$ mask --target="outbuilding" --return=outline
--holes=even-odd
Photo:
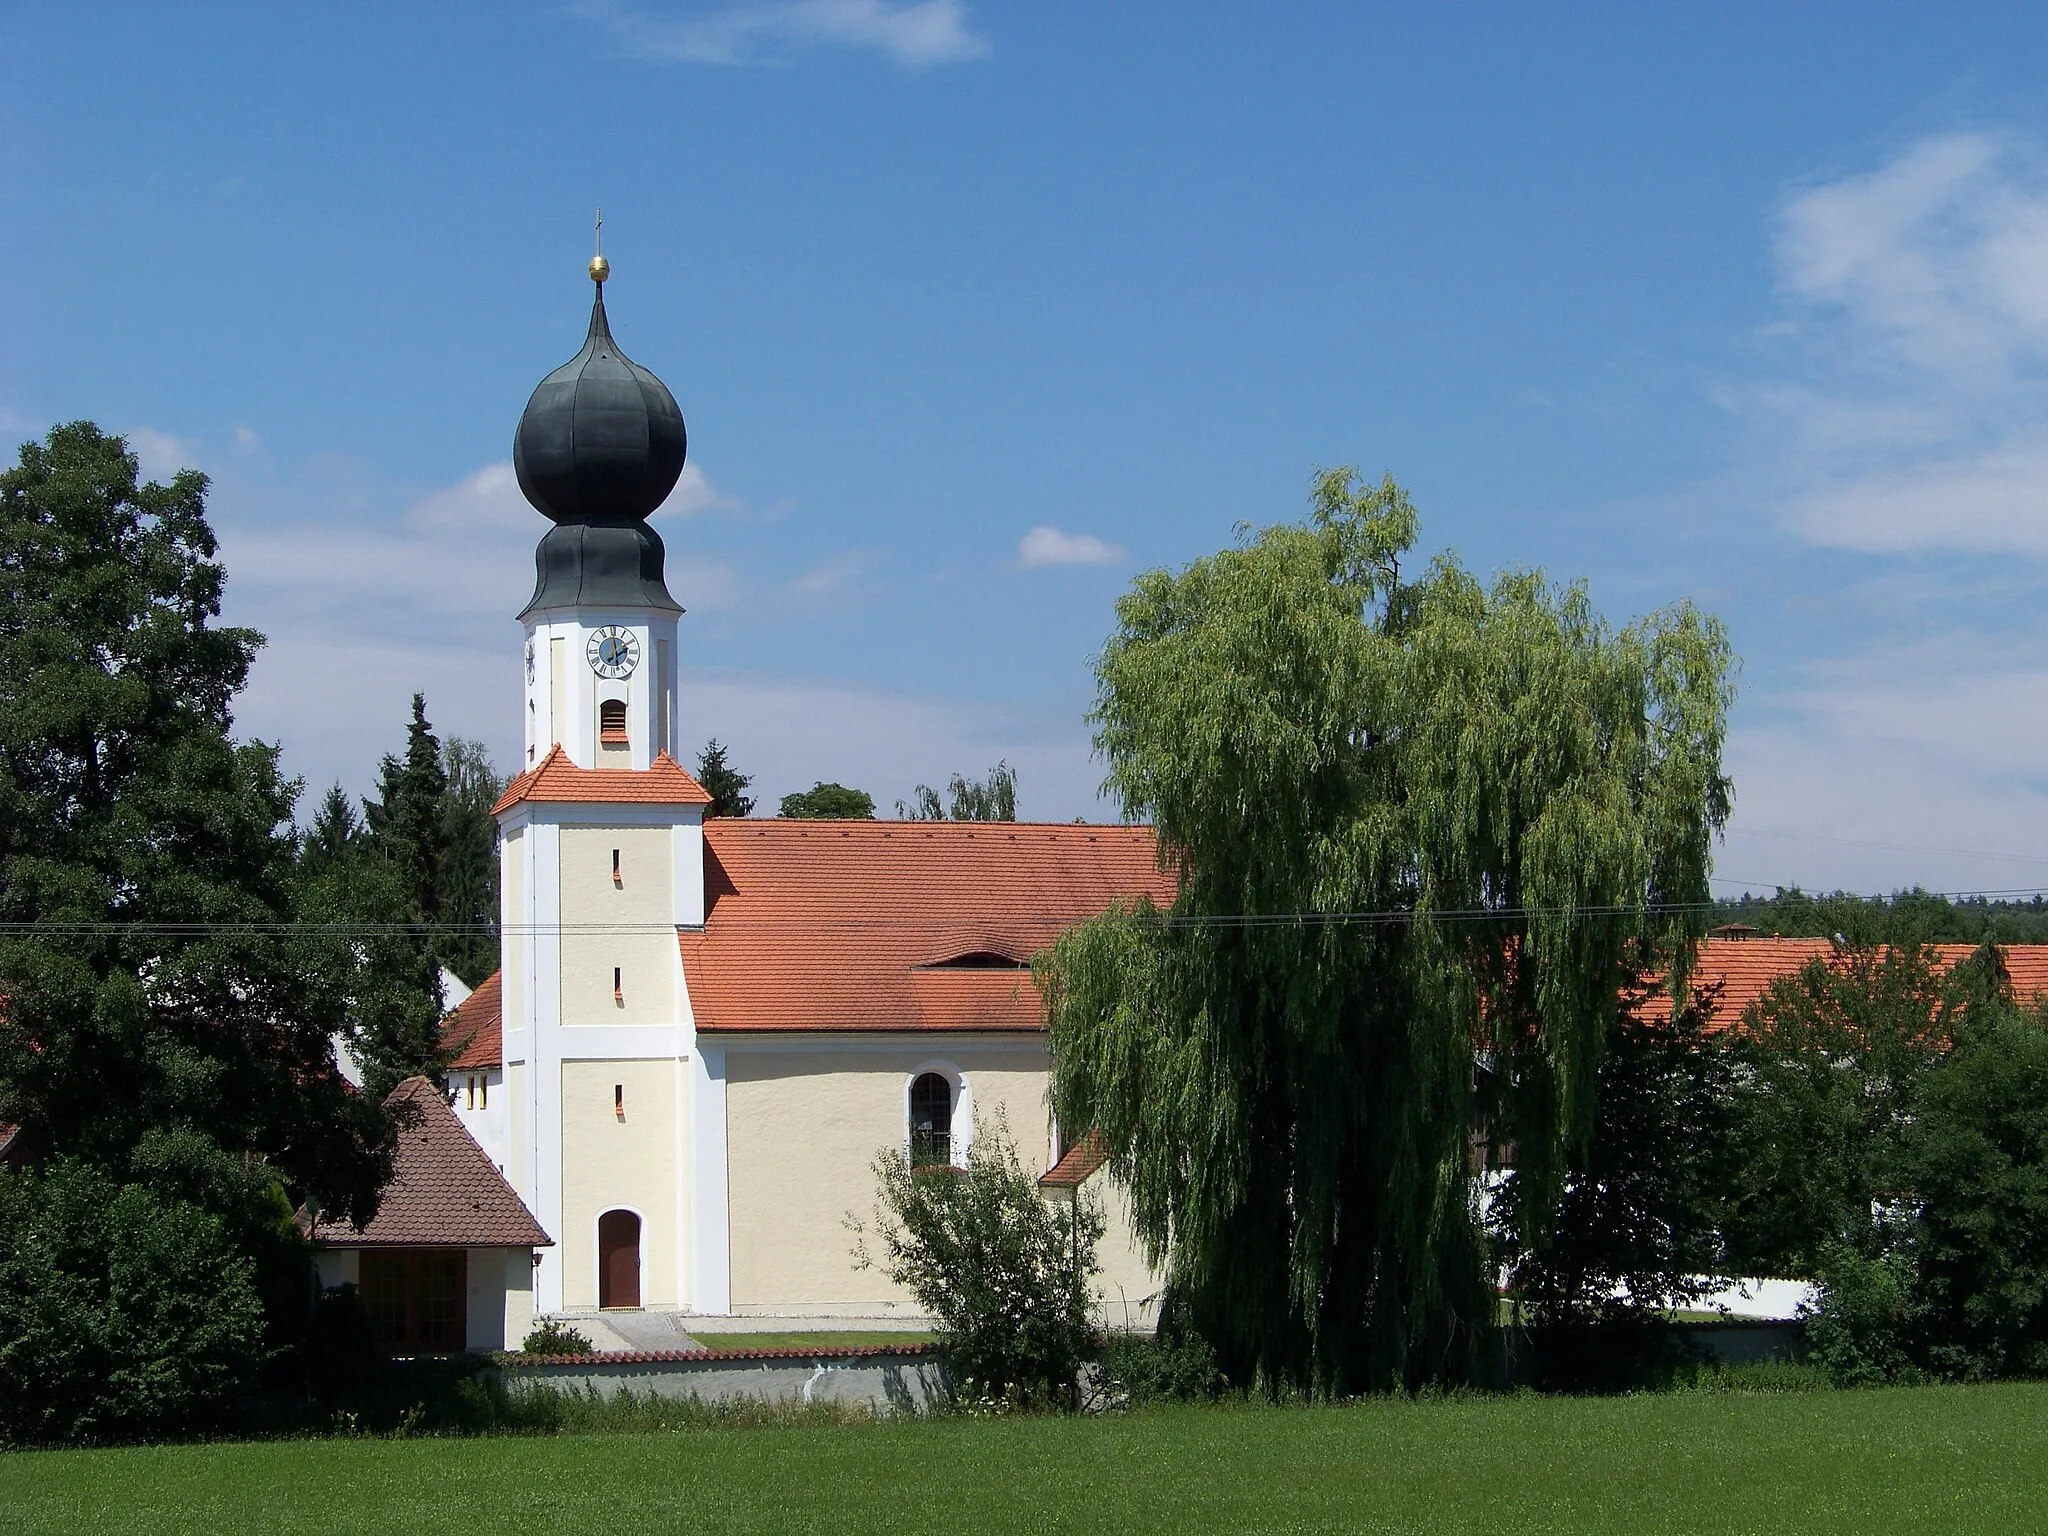
[[[385,1101],[402,1118],[393,1176],[367,1229],[344,1220],[315,1219],[310,1225],[322,1285],[355,1284],[366,1316],[379,1342],[395,1356],[517,1349],[533,1320],[533,1277],[539,1250],[553,1241],[462,1124],[438,1088],[424,1077],[402,1082]]]

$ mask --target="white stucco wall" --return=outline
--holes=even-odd
[[[561,1018],[565,1029],[587,1025],[664,1025],[677,1018],[673,856],[673,832],[666,826],[599,826],[562,827],[560,908],[566,925],[561,942]],[[613,879],[613,850],[619,854],[619,880]],[[614,996],[615,970],[621,986]]]
[[[677,1259],[680,1204],[677,1162],[678,1064],[671,1060],[637,1061],[565,1061],[562,1065],[562,1231],[555,1233],[563,1268],[563,1305],[574,1309],[598,1306],[596,1227],[600,1215],[611,1208],[631,1209],[641,1216],[641,1298],[643,1306],[673,1306],[680,1303]],[[624,1117],[615,1112],[616,1090],[623,1090]]]
[[[1043,1171],[1048,1147],[1043,1042],[916,1038],[883,1045],[831,1040],[795,1047],[783,1041],[747,1045],[728,1039],[726,1048],[731,1297],[734,1311],[823,1315],[908,1309],[909,1299],[877,1271],[856,1269],[846,1217],[870,1220],[875,1206],[873,1159],[883,1149],[900,1155],[907,1135],[906,1093],[912,1077],[924,1070],[955,1071],[966,1085],[975,1119],[984,1132],[1004,1112],[1021,1161],[1035,1174]],[[967,1127],[956,1111],[955,1136]]]

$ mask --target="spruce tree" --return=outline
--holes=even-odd
[[[445,785],[440,814],[443,856],[440,956],[451,971],[472,988],[499,968],[500,959],[500,882],[498,831],[492,808],[506,785],[481,742],[451,737],[442,752]]]
[[[750,776],[740,773],[728,763],[726,747],[713,737],[699,755],[697,770],[698,781],[712,797],[712,804],[705,809],[706,817],[730,817],[741,818],[751,815],[756,801],[744,793],[751,783]]]

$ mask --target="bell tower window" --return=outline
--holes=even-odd
[[[606,699],[599,703],[599,734],[601,744],[608,747],[623,747],[628,745],[626,700]]]

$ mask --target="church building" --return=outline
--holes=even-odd
[[[914,1314],[914,1305],[878,1271],[857,1266],[848,1218],[872,1218],[877,1154],[962,1164],[974,1137],[1002,1124],[1052,1200],[1099,1188],[1109,1219],[1099,1286],[1104,1311],[1118,1323],[1147,1321],[1157,1288],[1087,1139],[1072,1147],[1048,1113],[1046,1035],[1028,960],[1064,927],[1137,895],[1172,899],[1149,828],[1118,826],[706,818],[710,795],[678,762],[682,743],[709,732],[678,714],[687,631],[664,577],[664,543],[649,524],[686,462],[685,422],[669,389],[621,351],[608,329],[602,256],[590,264],[597,291],[584,348],[537,386],[516,431],[517,483],[552,525],[538,544],[536,589],[522,611],[524,762],[495,807],[502,845],[502,964],[449,1019],[453,1111],[553,1242],[534,1247],[532,1310],[547,1315],[601,1308],[671,1309],[701,1316],[885,1316]]]

